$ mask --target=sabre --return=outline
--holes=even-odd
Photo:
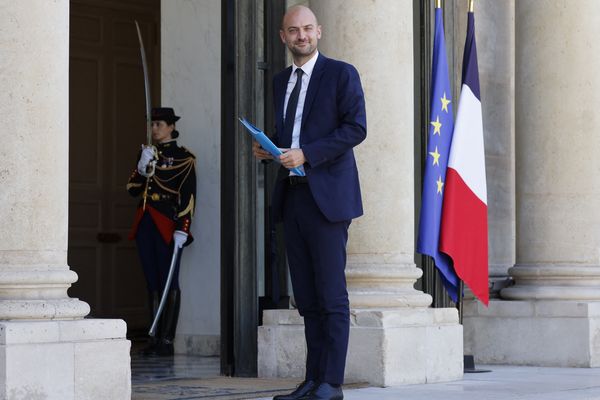
[[[145,98],[146,114],[146,144],[150,147],[152,144],[151,112],[150,95],[150,90],[148,70],[146,55],[142,37],[137,19],[135,22],[140,48],[144,79]]]
[[[163,309],[166,302],[167,295],[171,285],[173,275],[179,252],[179,248],[176,244],[174,246],[173,254],[168,274],[167,279],[157,311],[153,322],[149,331],[149,336],[154,337],[156,333],[156,330],[159,319]]]
[[[154,159],[147,167],[148,176],[146,182],[143,197],[143,210],[145,210],[148,187],[150,177],[155,173],[156,153],[156,148],[152,144],[151,108],[151,102],[149,78],[148,68],[145,50],[140,28],[136,19],[135,22],[140,48],[141,59],[142,63],[144,79],[145,98],[146,116],[146,142],[147,146],[152,146],[155,155]]]

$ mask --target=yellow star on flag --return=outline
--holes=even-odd
[[[436,121],[432,121],[429,123],[434,126],[434,130],[433,135],[437,134],[436,133],[441,136],[441,131],[442,123],[439,122],[439,116],[437,116],[436,119]]]
[[[440,98],[440,99],[442,103],[441,109],[444,111],[449,112],[448,109],[448,104],[452,101],[446,98],[446,94],[444,91],[444,94],[442,98]]]
[[[437,145],[434,152],[429,152],[429,153],[433,158],[433,165],[438,165],[439,167],[439,159],[441,155],[438,151]]]
[[[441,194],[442,193],[442,189],[444,184],[441,179],[441,177],[440,175],[437,181],[436,180],[437,188],[437,193]]]

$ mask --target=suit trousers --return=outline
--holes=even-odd
[[[173,254],[174,242],[168,244],[164,241],[149,212],[145,212],[139,224],[136,236],[136,241],[138,252],[146,280],[147,286],[149,292],[162,291],[165,286]],[[179,284],[178,279],[181,256],[183,249],[180,249],[174,272],[170,289],[179,289]]]
[[[335,384],[343,384],[349,333],[349,303],[345,277],[346,249],[350,221],[332,222],[326,219],[315,202],[308,184],[300,184],[286,188],[283,210],[283,218],[287,256],[295,300],[300,314],[304,319],[307,348],[306,371],[306,379]]]

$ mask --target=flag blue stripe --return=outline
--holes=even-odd
[[[467,35],[465,45],[465,49],[463,57],[463,62],[462,83],[468,86],[481,103],[479,78],[475,35],[475,30],[474,13],[470,12],[469,11],[468,16]]]

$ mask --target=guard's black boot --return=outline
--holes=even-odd
[[[160,300],[160,295],[158,291],[152,291],[148,293],[148,298],[150,314],[150,326],[153,321],[159,306]],[[142,350],[142,354],[147,355],[156,355],[158,342],[159,332],[155,332],[155,336],[149,336],[148,342],[148,346]],[[160,323],[157,329],[160,330]]]
[[[159,337],[159,343],[157,347],[157,355],[164,356],[172,356],[174,353],[174,348],[173,344],[175,336],[180,306],[180,289],[173,289],[168,292],[166,301],[161,318],[161,334]]]

